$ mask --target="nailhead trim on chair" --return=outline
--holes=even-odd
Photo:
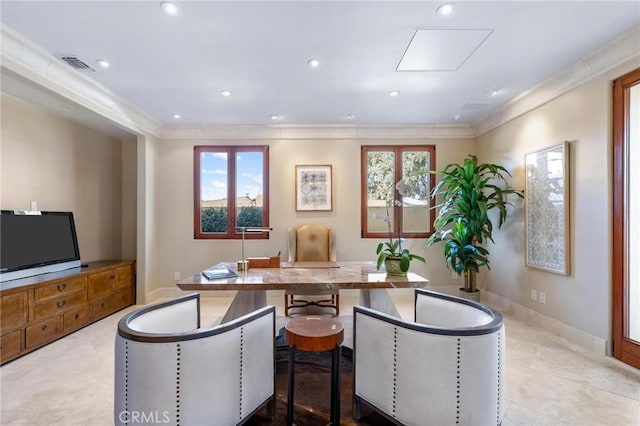
[[[177,355],[176,386],[176,425],[180,425],[180,378],[181,352],[181,348],[179,343],[175,346],[177,346]]]
[[[497,377],[497,423],[499,426],[500,422],[500,390],[501,392],[500,386],[501,364],[500,352],[501,342],[501,337],[499,332],[497,335],[497,342],[498,346],[497,355],[498,366]]]
[[[239,420],[242,420],[242,416],[243,414],[242,410],[243,392],[243,375],[244,353],[243,347],[244,341],[244,327],[240,327],[240,371],[239,375],[240,379],[239,394]]]
[[[460,424],[460,382],[461,384],[460,375],[461,351],[461,339],[457,338],[457,382],[456,405],[456,424]]]
[[[125,378],[124,383],[125,381],[124,400],[124,411],[128,413],[128,343],[129,342],[125,341],[125,359],[124,368],[125,372],[124,374]],[[125,424],[128,424],[129,416],[125,416],[126,420]]]
[[[392,414],[395,419],[396,415],[396,405],[397,373],[397,343],[398,331],[397,327],[394,327],[394,344],[393,349],[394,353],[393,354],[394,358],[393,365],[393,387],[392,408]]]

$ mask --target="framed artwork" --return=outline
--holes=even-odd
[[[295,165],[296,183],[296,211],[332,211],[332,165]]]
[[[525,155],[525,170],[526,176],[525,193],[526,266],[564,275],[569,275],[570,271],[569,198],[569,145],[567,141],[557,145]]]

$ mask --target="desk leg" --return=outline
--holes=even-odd
[[[366,307],[400,318],[401,317],[394,303],[385,289],[360,289],[359,303],[360,305]]]
[[[252,312],[262,307],[266,306],[266,290],[253,290],[249,291],[240,290],[237,293],[223,318],[221,324],[240,317]]]

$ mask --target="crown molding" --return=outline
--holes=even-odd
[[[494,111],[481,120],[473,124],[474,136],[479,136],[529,112],[561,96],[581,85],[630,60],[640,57],[640,25],[636,25],[630,29],[588,55],[530,89]]]
[[[300,140],[311,139],[419,139],[469,139],[474,137],[473,128],[466,124],[438,125],[370,125],[363,124],[359,125],[201,125],[167,125],[163,127],[162,138],[167,139],[248,139],[275,140],[296,139]]]
[[[33,83],[43,87],[88,109],[108,119],[127,130],[136,134],[151,134],[159,137],[162,132],[162,125],[135,106],[116,95],[108,89],[86,75],[72,68],[14,30],[0,23],[0,66],[4,69],[8,70]]]

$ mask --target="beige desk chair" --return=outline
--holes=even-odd
[[[320,224],[305,224],[295,227],[290,227],[288,231],[288,238],[289,262],[321,262],[336,261],[335,246],[335,233],[333,228]],[[332,308],[336,310],[336,317],[339,313],[339,290],[314,291],[309,293],[296,290],[286,290],[284,310],[287,317],[290,308],[304,307],[312,305]],[[307,296],[331,296],[318,300],[313,300],[297,299],[295,294]]]

